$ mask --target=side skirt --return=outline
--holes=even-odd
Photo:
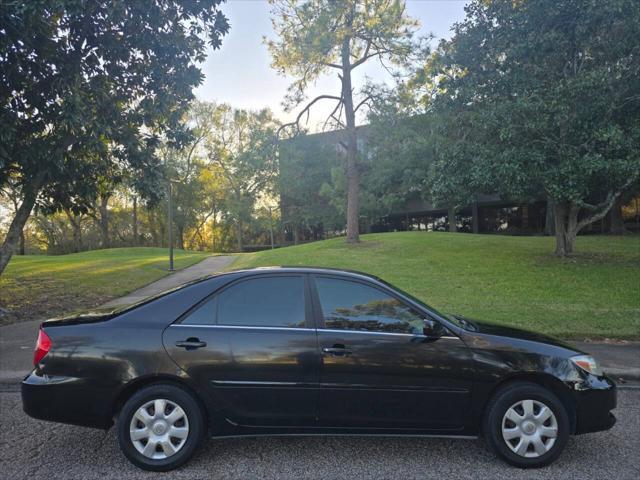
[[[435,434],[421,434],[409,433],[405,434],[399,433],[337,433],[315,432],[309,432],[305,433],[262,433],[240,434],[218,435],[212,435],[210,439],[217,440],[222,440],[230,438],[249,438],[272,437],[382,437],[397,438],[401,437],[412,438],[436,438],[449,439],[472,440],[476,440],[480,437],[476,435]]]

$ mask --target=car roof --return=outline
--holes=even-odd
[[[354,270],[323,267],[311,266],[266,266],[247,269],[234,270],[225,273],[232,274],[243,274],[249,276],[253,274],[270,273],[306,273],[329,274],[369,280],[374,280],[378,282],[385,283],[382,279],[374,275]]]

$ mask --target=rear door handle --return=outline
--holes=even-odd
[[[352,354],[352,351],[346,348],[346,346],[341,344],[335,344],[330,347],[323,347],[322,349],[323,353],[333,356],[347,356]]]
[[[206,342],[201,341],[197,338],[188,338],[187,340],[181,341],[176,341],[175,344],[178,347],[184,348],[187,350],[193,350],[199,348],[206,347]]]

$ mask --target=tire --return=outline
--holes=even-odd
[[[153,471],[168,471],[179,467],[189,460],[201,444],[205,431],[205,421],[203,413],[196,399],[186,390],[177,386],[166,384],[156,384],[137,391],[124,405],[117,419],[117,436],[120,447],[125,456],[134,464],[143,469]],[[161,407],[165,407],[163,413],[158,413]]]
[[[484,437],[492,451],[511,465],[522,468],[535,468],[548,465],[558,458],[564,449],[568,440],[570,427],[569,418],[565,408],[560,400],[548,389],[532,383],[519,382],[510,385],[497,392],[490,401],[487,407],[484,419],[483,430]],[[545,406],[549,410],[542,410]]]

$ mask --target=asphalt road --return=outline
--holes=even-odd
[[[400,478],[404,480],[416,478],[461,479],[473,478],[494,479],[640,479],[640,389],[620,391],[616,425],[611,431],[573,437],[564,453],[555,464],[540,470],[521,470],[505,465],[490,454],[481,441],[403,438],[345,437],[246,438],[242,439],[210,440],[191,462],[180,470],[164,474],[145,472],[129,464],[119,451],[113,429],[107,432],[37,421],[22,413],[19,392],[0,392],[0,479],[118,479],[215,479],[230,478],[291,479]]]

